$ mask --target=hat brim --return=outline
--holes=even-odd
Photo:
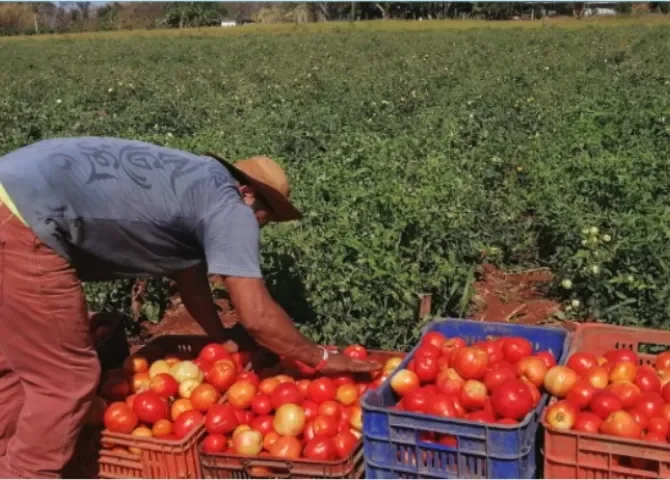
[[[272,211],[272,221],[277,222],[284,222],[302,219],[302,213],[283,195],[278,191],[272,187],[251,177],[236,167],[230,162],[209,151],[205,155],[213,158],[223,164],[230,172],[232,176],[242,183],[252,186],[260,195],[268,206]]]

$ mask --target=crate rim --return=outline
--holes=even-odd
[[[528,331],[551,331],[565,335],[561,354],[557,361],[557,365],[562,365],[567,360],[574,333],[562,327],[556,326],[545,326],[502,323],[504,322],[488,322],[450,317],[436,317],[421,329],[420,339],[437,325],[448,323],[478,325],[487,324],[505,326],[511,326],[517,329]],[[391,411],[389,407],[378,407],[370,405],[368,400],[369,396],[374,394],[374,391],[366,391],[361,400],[361,408],[381,413],[401,415],[405,418],[412,418],[418,420],[432,420],[439,419],[454,424],[465,426],[477,425],[477,422],[451,417],[438,417],[434,415],[402,411],[397,412]],[[541,397],[536,407],[527,414],[522,421],[514,425],[509,425],[490,423],[479,423],[478,425],[487,429],[503,430],[513,430],[527,427],[537,413],[540,418],[550,398],[545,392]],[[390,384],[393,375],[406,367],[420,345],[420,340],[406,355],[402,362],[389,374],[387,378],[377,389],[381,389]]]

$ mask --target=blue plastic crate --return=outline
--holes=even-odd
[[[550,396],[543,394],[535,410],[531,412],[517,425],[485,424],[389,409],[397,403],[397,398],[389,385],[392,375],[376,390],[367,392],[362,399],[364,453],[366,464],[366,478],[531,478],[535,475],[538,436],[537,431],[541,414]],[[531,326],[473,321],[447,318],[435,320],[424,329],[424,334],[429,331],[437,331],[448,337],[462,337],[470,344],[476,341],[503,336],[517,336],[525,338],[531,342],[535,351],[546,350],[553,352],[559,365],[565,364],[572,335],[567,330],[560,328]],[[421,441],[419,437],[421,432],[433,432],[454,436],[455,447]],[[418,344],[395,370],[404,369],[414,356]]]

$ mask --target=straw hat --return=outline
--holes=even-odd
[[[301,219],[302,215],[289,200],[290,192],[290,187],[287,176],[282,167],[270,158],[263,156],[257,156],[236,162],[234,165],[213,153],[209,152],[205,154],[222,163],[240,183],[251,185],[272,211],[273,215],[273,221],[282,222]]]

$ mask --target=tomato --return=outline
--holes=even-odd
[[[556,360],[554,356],[551,352],[547,351],[542,351],[538,353],[535,356],[539,358],[544,362],[548,370],[557,364]]]
[[[312,427],[314,435],[317,436],[324,435],[329,436],[333,436],[338,433],[338,420],[334,417],[330,416],[318,415],[312,422]]]
[[[590,433],[598,433],[601,424],[603,420],[598,416],[591,412],[578,412],[575,422],[572,429],[576,431]]]
[[[309,386],[308,391],[308,399],[318,404],[320,404],[326,401],[336,399],[337,388],[332,380],[326,376],[312,381]]]
[[[153,436],[152,430],[144,426],[138,426],[131,434],[132,436],[137,437],[152,438]],[[136,455],[141,455],[141,449],[134,447],[128,447],[128,450],[132,453]]]
[[[343,407],[337,402],[333,400],[328,401],[324,402],[319,406],[318,413],[320,415],[332,416],[338,418],[341,416]]]
[[[565,366],[573,370],[580,376],[584,376],[588,370],[598,365],[597,360],[594,354],[583,352],[577,352],[570,356]]]
[[[646,369],[640,368],[634,380],[635,385],[639,388],[641,392],[652,392],[661,393],[661,381],[654,370],[650,371]]]
[[[276,387],[270,397],[272,407],[276,410],[281,406],[288,403],[299,404],[303,401],[303,397],[296,383],[288,383],[283,383]]]
[[[511,367],[506,364],[498,363],[489,368],[486,372],[483,378],[483,382],[489,391],[502,383],[506,380],[511,379],[516,377],[515,371]]]
[[[426,332],[421,340],[421,345],[431,345],[437,348],[437,349],[441,349],[447,339],[444,335],[436,331],[430,331]]]
[[[353,384],[355,383],[351,375],[347,374],[339,374],[341,375],[337,375],[329,376],[329,377],[335,386],[335,387],[339,387],[340,385],[347,384]]]
[[[272,431],[273,415],[261,415],[256,417],[251,420],[250,425],[251,429],[256,430],[260,432],[264,435]]]
[[[258,392],[262,394],[270,396],[276,387],[280,384],[280,380],[275,377],[267,378],[261,380],[258,388]]]
[[[634,403],[636,408],[638,408],[642,411],[649,417],[662,417],[663,413],[664,401],[660,394],[653,392],[641,392],[636,398]]]
[[[150,380],[149,389],[161,397],[167,398],[176,396],[179,386],[178,382],[168,373],[159,373]]]
[[[363,346],[359,345],[350,345],[343,350],[343,355],[347,356],[352,358],[363,359],[367,358],[368,354],[367,350]]]
[[[483,350],[476,348],[467,347],[456,351],[454,358],[453,367],[458,374],[465,380],[472,379],[482,379],[487,370],[488,366],[488,354]]]
[[[248,429],[233,436],[233,447],[237,454],[248,456],[254,456],[259,454],[263,448],[263,435],[258,431],[252,429]]]
[[[335,449],[336,458],[341,459],[347,458],[358,444],[358,439],[354,435],[347,431],[345,432],[339,433],[333,437],[333,445]]]
[[[607,386],[606,391],[612,392],[621,402],[623,409],[631,408],[635,403],[640,393],[639,388],[633,383],[626,381],[618,381]]]
[[[529,389],[531,393],[531,399],[533,407],[537,406],[537,405],[541,398],[541,394],[538,388],[527,380],[528,379],[522,378],[521,381],[524,382]]]
[[[234,409],[231,405],[226,403],[227,404],[213,406],[208,412],[205,418],[205,426],[207,431],[211,434],[226,434],[235,430],[239,423]]]
[[[214,405],[218,402],[221,397],[221,395],[216,388],[209,384],[204,383],[199,385],[194,389],[189,398],[192,404],[194,409],[202,412],[206,412]]]
[[[266,415],[272,412],[273,409],[270,397],[266,395],[262,394],[257,394],[252,400],[251,405],[251,409],[255,415]]]
[[[336,449],[330,437],[317,435],[305,445],[303,452],[304,457],[311,460],[326,461],[331,461],[336,459]]]
[[[235,416],[236,416],[239,425],[246,425],[250,424],[253,419],[254,415],[250,410],[246,410],[234,407],[233,406]]]
[[[139,421],[134,411],[124,402],[118,402],[111,403],[104,414],[103,421],[105,428],[111,432],[129,434],[135,429]]]
[[[439,391],[448,395],[458,395],[465,381],[452,367],[439,373],[436,381],[436,385]]]
[[[604,391],[600,391],[594,395],[589,405],[589,409],[603,420],[605,420],[612,412],[623,409],[621,402],[612,392]]]
[[[460,416],[457,411],[452,398],[447,395],[443,394],[437,394],[431,400],[427,407],[427,413],[447,418],[449,417],[453,417],[455,418]]]
[[[614,364],[609,374],[609,378],[610,382],[625,381],[629,382],[633,382],[637,374],[637,366],[635,363],[628,361],[622,361]]]
[[[562,430],[567,430],[571,429],[577,420],[578,410],[576,406],[567,400],[560,400],[550,405],[549,405],[545,412],[545,421],[554,428]]]
[[[606,368],[599,366],[595,366],[590,369],[584,374],[584,379],[586,380],[597,389],[604,389],[608,385],[609,381],[609,374]]]
[[[239,380],[245,380],[249,382],[255,386],[257,389],[260,383],[260,380],[257,374],[251,371],[247,371],[239,374],[237,378]]]
[[[416,356],[412,361],[413,365],[412,369],[419,379],[421,384],[425,384],[434,382],[440,370],[438,361],[438,357],[429,354],[417,352]]]
[[[423,413],[427,413],[430,405],[431,398],[427,391],[421,388],[419,388],[409,393],[404,397],[401,402],[405,410],[413,412]]]
[[[205,420],[205,418],[201,412],[195,410],[191,410],[180,414],[174,422],[173,429],[176,436],[183,439],[188,434]]]
[[[211,453],[219,453],[225,451],[227,444],[227,440],[224,435],[216,434],[210,434],[205,437],[202,443],[202,448],[204,452]]]
[[[523,418],[530,412],[533,407],[533,400],[531,391],[528,386],[523,381],[516,379],[509,379],[493,389],[491,396],[492,406],[497,416],[519,420]]]
[[[355,406],[349,407],[350,411],[350,416],[349,414],[350,421],[350,425],[355,431],[361,432],[363,427],[362,426],[362,408],[358,405],[353,405]],[[351,432],[355,434],[357,432],[353,431]]]
[[[133,409],[139,421],[145,423],[152,424],[161,419],[168,419],[168,404],[166,400],[155,393],[150,391],[146,391],[136,395],[133,406]]]
[[[304,428],[306,421],[304,411],[299,405],[288,403],[280,406],[276,411],[273,422],[273,429],[281,436],[297,436],[301,434]]]
[[[574,405],[580,410],[586,408],[589,404],[592,398],[598,390],[587,381],[582,379],[583,380],[578,380],[568,392],[565,399]]]
[[[223,345],[216,343],[209,343],[199,352],[198,358],[207,363],[212,364],[219,360],[227,359],[231,359],[231,355]]]
[[[482,349],[487,352],[488,358],[488,364],[493,365],[503,360],[504,359],[503,348],[503,344],[491,341],[480,341],[473,344],[473,347]]]
[[[453,337],[455,338],[448,339],[444,342],[441,348],[441,354],[449,357],[454,351],[458,350],[467,346],[465,340],[459,337]]]
[[[318,413],[319,405],[309,400],[305,400],[300,404],[305,412],[306,419],[309,421],[316,417]]]
[[[670,423],[668,420],[662,417],[653,417],[650,418],[646,428],[648,432],[652,432],[657,433],[661,435],[665,438],[668,434]]]
[[[159,420],[153,425],[152,430],[153,436],[156,438],[165,438],[173,433],[173,426],[172,422],[166,419]]]
[[[544,387],[550,394],[559,398],[563,398],[575,384],[579,378],[576,372],[568,367],[560,366],[555,366],[550,369],[545,376],[544,381]]]
[[[298,459],[300,457],[302,450],[302,446],[299,440],[292,436],[285,436],[277,439],[271,446],[270,453],[273,457],[294,459]]]
[[[132,355],[127,357],[123,363],[123,370],[129,375],[133,375],[137,373],[147,372],[148,374],[149,368],[149,364],[146,358],[141,356],[136,355]]]
[[[246,380],[238,380],[230,386],[227,392],[227,401],[233,406],[237,408],[244,409],[249,408],[253,399],[256,394],[256,387],[250,382]]]
[[[280,437],[277,433],[272,430],[264,435],[263,446],[263,447],[266,451],[270,451],[273,445]]]
[[[531,383],[537,387],[541,387],[544,382],[544,378],[548,370],[543,360],[535,356],[532,356],[523,358],[516,363],[516,373],[518,377],[528,379],[530,383]]]
[[[507,337],[502,344],[502,349],[505,360],[513,365],[523,358],[532,355],[533,350],[530,342],[524,338],[518,337]]]
[[[665,436],[657,432],[648,432],[642,436],[642,440],[650,442],[667,443],[667,440]]]
[[[471,412],[465,415],[465,419],[475,422],[482,423],[494,423],[496,418],[489,413],[491,412],[486,412],[482,410],[478,410],[480,411]]]
[[[646,429],[649,419],[647,415],[638,408],[633,408],[627,411],[632,417],[633,419],[643,430]]]
[[[636,353],[630,350],[622,349],[615,350],[610,350],[604,354],[604,358],[609,362],[613,364],[628,361],[636,365],[640,364],[639,363],[639,358]]]
[[[215,387],[219,392],[224,393],[235,383],[237,377],[237,373],[234,366],[228,363],[220,362],[211,366],[207,372],[207,379],[208,383]]]
[[[311,380],[307,379],[301,379],[296,382],[296,385],[300,393],[302,398],[308,398],[309,384],[310,386]]]
[[[661,353],[656,357],[655,362],[655,366],[656,370],[663,370],[670,369],[670,349]]]
[[[670,382],[669,382],[665,384],[666,385],[662,388],[662,392],[661,395],[665,403],[670,403]]]
[[[419,377],[413,372],[407,369],[401,369],[392,376],[390,383],[392,389],[401,396],[401,397],[418,388],[420,383]]]
[[[487,398],[488,392],[486,386],[481,382],[477,380],[467,380],[462,388],[459,399],[461,403],[466,410],[473,411],[479,410],[483,408]]]
[[[643,430],[628,412],[621,410],[612,413],[605,419],[600,428],[600,432],[607,435],[635,439],[640,438]]]
[[[353,404],[357,402],[359,397],[358,391],[360,391],[356,385],[348,384],[339,386],[336,395],[336,400],[344,406],[348,406]]]
[[[173,421],[182,413],[186,411],[193,410],[193,406],[190,400],[181,398],[174,401],[170,409],[170,417]]]

